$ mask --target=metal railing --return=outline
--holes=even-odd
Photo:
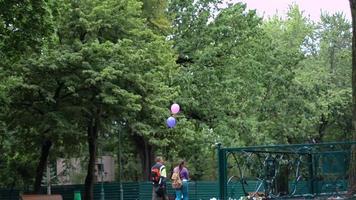
[[[261,197],[269,199],[284,198],[290,198],[304,196],[312,197],[325,195],[328,196],[337,196],[346,193],[347,189],[348,170],[350,163],[351,149],[352,145],[356,145],[356,141],[351,142],[341,142],[314,144],[279,145],[269,146],[258,146],[238,148],[223,148],[218,144],[219,180],[219,196],[221,200],[230,199],[239,199],[243,196],[248,197]]]

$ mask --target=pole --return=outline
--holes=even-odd
[[[314,157],[312,153],[310,153],[308,154],[309,174],[309,188],[310,194],[314,195],[315,194],[314,181],[314,168],[313,170],[314,165],[314,161],[313,157]]]
[[[104,187],[103,187],[103,178],[102,178],[102,181],[101,181],[101,200],[105,200],[105,193],[104,193]],[[103,177],[103,176],[102,176]]]
[[[226,169],[227,171],[226,164],[226,150],[221,147],[221,143],[218,143],[217,145],[218,163],[218,168],[219,186],[219,199],[223,200],[226,199],[227,189],[227,178]]]
[[[105,200],[105,195],[103,182],[104,174],[104,169],[103,158],[101,155],[101,168],[100,168],[101,170],[99,171],[101,175],[101,196],[100,200]]]
[[[120,200],[123,200],[123,193],[122,178],[122,168],[121,157],[122,153],[121,140],[121,129],[122,131],[120,124],[119,127],[119,153],[118,157],[119,163],[118,161],[119,165],[119,177],[120,193]]]
[[[47,161],[46,169],[46,173],[47,177],[46,176],[47,180],[47,194],[50,195],[51,195],[51,184],[50,169],[49,162]]]

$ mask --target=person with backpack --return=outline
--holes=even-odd
[[[176,196],[175,200],[189,200],[188,195],[188,188],[189,172],[187,168],[186,167],[186,162],[183,160],[179,162],[179,165],[174,168],[173,173],[171,178],[172,180],[172,186],[175,190]]]
[[[166,169],[165,167],[163,158],[161,156],[157,156],[155,160],[156,163],[152,166],[151,171],[151,179],[153,186],[152,196],[152,200],[168,200],[168,197],[166,187],[166,177],[167,177],[166,173]]]

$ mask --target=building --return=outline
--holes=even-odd
[[[57,179],[56,184],[62,185],[79,184],[83,184],[87,173],[87,165],[83,158],[76,158],[66,159],[60,158],[62,159],[57,159],[56,166],[56,171]],[[111,156],[102,156],[97,158],[95,168],[95,182],[110,182],[115,181],[115,158]]]

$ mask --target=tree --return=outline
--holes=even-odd
[[[59,43],[55,48],[65,53],[63,60],[59,60],[61,65],[70,69],[72,75],[67,77],[72,81],[65,87],[71,89],[70,97],[73,105],[78,113],[78,121],[83,131],[86,131],[89,150],[89,159],[87,175],[85,182],[85,199],[93,199],[93,190],[95,163],[98,145],[98,137],[110,129],[114,121],[124,124],[132,135],[141,139],[145,142],[159,132],[159,125],[163,127],[163,123],[164,104],[168,104],[167,99],[171,99],[169,93],[173,93],[168,81],[170,76],[175,75],[175,66],[169,45],[162,36],[156,34],[147,27],[143,16],[140,2],[135,0],[127,1],[109,1],[84,1],[70,2],[64,1],[59,13],[66,13],[59,22],[57,35]],[[147,158],[142,160],[146,162]]]
[[[352,131],[353,139],[355,142],[356,138],[356,1],[354,0],[350,0],[350,4],[352,20],[352,28],[353,32],[352,43]],[[356,147],[355,144],[352,148],[352,152],[350,165],[349,180],[349,192],[353,195],[356,191]]]
[[[15,140],[28,142],[35,147],[43,143],[42,153],[35,183],[35,191],[39,190],[44,167],[52,145],[56,145],[57,152],[65,155],[65,150],[76,144],[68,141],[77,141],[76,145],[84,143],[82,134],[86,134],[89,152],[89,158],[87,174],[85,182],[85,199],[92,199],[98,137],[110,129],[114,121],[125,122],[131,128],[133,136],[142,137],[146,142],[164,127],[165,110],[175,93],[170,87],[169,80],[176,72],[174,57],[164,37],[155,33],[148,27],[142,12],[142,5],[140,1],[72,1],[63,0],[50,2],[50,10],[53,17],[53,27],[54,32],[43,40],[45,45],[12,65],[11,71],[17,82],[8,88],[2,88],[9,103],[9,109],[14,111],[4,117],[7,130],[18,131],[19,135]],[[20,135],[31,140],[19,139]],[[27,151],[20,154],[25,156]]]
[[[264,91],[265,78],[272,79],[267,77],[266,74],[273,75],[272,68],[277,61],[273,58],[274,49],[269,39],[261,27],[262,20],[252,11],[247,11],[245,5],[237,4],[219,11],[217,16],[213,17],[209,10],[212,9],[207,1],[201,1],[207,3],[207,7],[196,6],[203,12],[197,12],[189,10],[193,7],[187,6],[182,8],[173,7],[177,10],[186,9],[187,13],[183,12],[187,17],[182,16],[177,21],[177,32],[172,37],[179,55],[177,62],[181,65],[181,73],[176,82],[180,84],[182,93],[179,99],[182,104],[186,118],[196,126],[192,130],[199,136],[195,141],[202,139],[204,145],[191,144],[193,149],[201,149],[197,152],[205,152],[207,158],[212,150],[210,146],[216,142],[221,142],[227,146],[236,146],[260,143],[257,138],[262,136],[257,128],[259,125],[258,114]],[[195,158],[197,162],[205,163],[203,159],[198,159],[202,157],[192,152],[189,157]],[[209,169],[205,169],[202,173],[206,173]],[[188,16],[193,16],[192,20]]]
[[[320,114],[320,122],[318,128],[319,135],[314,139],[317,141],[321,141],[324,139],[339,140],[346,137],[350,138],[351,135],[344,135],[351,132],[351,111],[348,111],[351,106],[351,90],[348,77],[352,70],[347,66],[351,66],[351,25],[341,13],[330,15],[326,13],[323,13],[316,34],[319,41],[319,48],[318,55],[312,58],[319,67],[315,67],[320,71],[318,76],[323,79],[323,83],[320,84],[319,88],[323,91],[323,95],[319,95],[319,105],[323,105],[321,110],[325,110]],[[330,137],[332,135],[335,137]]]
[[[16,66],[23,58],[35,53],[39,53],[46,37],[52,33],[52,23],[48,7],[45,1],[28,1],[24,2],[10,1],[0,1],[0,10],[2,11],[0,15],[0,57],[2,61],[0,65],[1,72],[0,77],[1,77],[2,93],[2,100],[7,104],[2,104],[3,109],[7,109],[8,104],[12,104],[11,99],[5,94],[9,94],[14,85],[20,84],[22,76],[16,73],[17,71]],[[40,183],[42,177],[41,170],[46,163],[41,161],[38,163],[38,174],[36,181]],[[22,132],[15,127],[16,131]],[[6,132],[11,130],[5,128]]]
[[[268,20],[263,24],[263,28],[270,39],[273,47],[273,52],[270,56],[274,59],[271,63],[271,68],[264,78],[264,85],[266,89],[260,109],[260,113],[259,120],[260,120],[262,140],[269,141],[273,143],[291,143],[304,142],[305,138],[314,133],[313,128],[315,111],[313,103],[316,97],[310,92],[308,87],[303,88],[304,85],[300,82],[299,71],[304,72],[302,63],[305,58],[303,51],[303,46],[308,37],[313,33],[314,27],[312,23],[304,16],[297,5],[290,5],[286,20],[275,16]]]

